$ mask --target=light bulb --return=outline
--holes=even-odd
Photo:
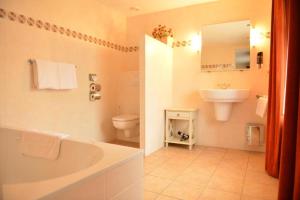
[[[259,29],[253,28],[252,28],[250,32],[250,43],[252,47],[258,46],[259,45],[263,43],[263,34]]]
[[[197,34],[193,36],[191,40],[191,47],[193,51],[197,52],[201,50],[201,45],[202,41],[201,40],[201,36],[198,34]]]

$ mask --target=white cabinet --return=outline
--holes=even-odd
[[[169,143],[174,143],[178,144],[189,145],[189,149],[191,150],[193,145],[196,143],[196,125],[197,121],[198,109],[194,108],[184,109],[171,108],[165,110],[165,144],[167,148]],[[175,125],[177,120],[184,120],[188,127],[184,133],[188,135],[188,139],[184,139],[180,136],[176,130]]]

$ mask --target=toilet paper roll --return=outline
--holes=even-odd
[[[101,99],[101,95],[98,93],[91,93],[90,95],[90,99],[91,101],[100,100]]]
[[[92,83],[90,85],[90,91],[93,92],[98,92],[102,89],[101,88],[100,84]]]

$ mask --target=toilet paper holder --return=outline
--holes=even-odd
[[[92,101],[100,100],[101,99],[101,95],[100,93],[101,89],[101,85],[95,82],[97,79],[97,75],[95,74],[89,74],[89,81],[91,82],[89,86],[89,100]]]

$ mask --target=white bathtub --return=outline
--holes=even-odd
[[[98,142],[84,142],[71,139],[63,140],[59,157],[56,161],[28,157],[21,155],[19,150],[20,146],[20,137],[21,131],[9,129],[0,128],[0,199],[7,200],[27,200],[36,199],[75,200],[79,199],[86,200],[126,199],[135,200],[139,200],[143,199],[143,155],[142,151],[137,149]]]

